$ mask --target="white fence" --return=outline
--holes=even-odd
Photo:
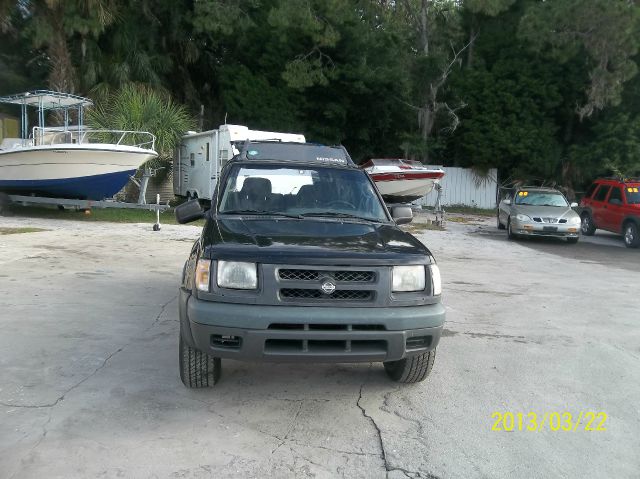
[[[441,202],[443,206],[454,205],[463,205],[489,209],[496,207],[497,185],[497,169],[491,169],[485,177],[479,176],[471,169],[467,168],[451,167],[442,167],[445,171],[445,176],[440,182],[444,189],[442,193]],[[436,201],[437,195],[436,189],[421,199],[416,201],[417,204],[433,207]]]

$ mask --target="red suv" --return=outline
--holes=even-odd
[[[580,204],[583,209],[581,216],[581,230],[584,235],[593,235],[596,229],[602,229],[623,235],[626,247],[637,248],[640,244],[640,179],[615,179],[607,178],[597,180],[590,186]]]

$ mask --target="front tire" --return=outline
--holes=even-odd
[[[387,375],[394,381],[402,383],[415,383],[420,382],[427,378],[431,371],[435,360],[436,349],[414,356],[409,357],[396,361],[388,361],[383,363]]]
[[[213,357],[192,347],[184,341],[182,334],[180,334],[179,349],[179,359],[180,377],[184,385],[189,388],[199,388],[212,387],[219,381],[221,374],[221,359]]]
[[[631,248],[638,248],[640,245],[640,236],[637,224],[631,221],[627,223],[624,227],[624,238],[625,246]]]
[[[505,228],[505,227],[501,222],[499,217],[499,213],[498,212],[497,219],[497,228],[500,230],[504,230]]]
[[[507,228],[507,236],[509,240],[516,240],[517,238],[517,236],[514,232],[513,234],[510,218],[508,219]]]
[[[596,227],[590,214],[588,213],[583,213],[581,219],[581,230],[582,234],[586,236],[591,236],[595,234]]]

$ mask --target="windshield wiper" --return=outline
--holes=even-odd
[[[330,211],[325,211],[323,212],[311,212],[303,213],[299,216],[306,217],[320,217],[325,216],[330,217],[347,218],[356,219],[364,221],[379,223],[381,222],[380,220],[368,218],[360,216],[347,213],[336,212]]]
[[[244,209],[242,210],[228,210],[220,212],[222,214],[238,214],[240,215],[245,214],[265,216],[275,216],[291,218],[300,219],[303,217],[297,214],[289,214],[280,212],[264,210]]]

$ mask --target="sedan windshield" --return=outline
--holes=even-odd
[[[254,166],[234,165],[224,186],[219,206],[219,213],[237,214],[272,215],[294,217],[316,217],[320,216],[359,219],[370,221],[388,221],[383,207],[369,179],[364,171],[321,167],[309,168],[302,168],[267,166]]]
[[[535,191],[519,191],[515,198],[515,204],[518,205],[546,206],[567,207],[569,206],[564,196],[560,193]]]

